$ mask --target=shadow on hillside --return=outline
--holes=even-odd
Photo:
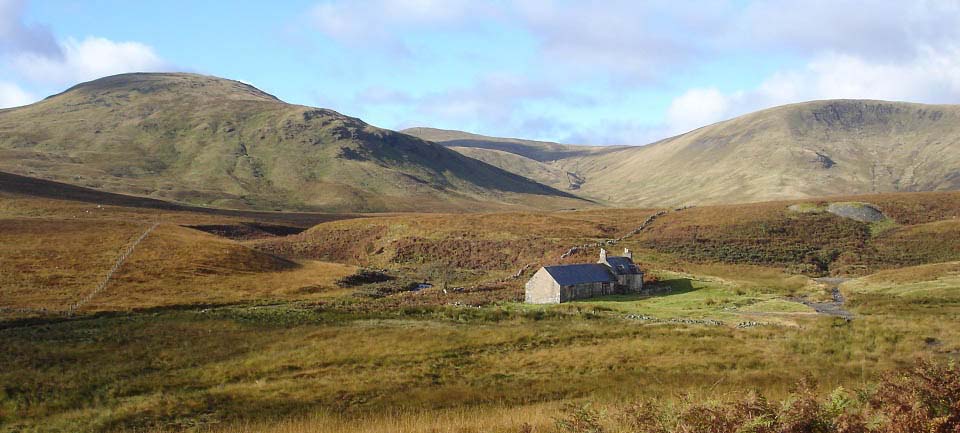
[[[691,280],[686,278],[663,280],[653,283],[645,284],[645,292],[636,294],[612,295],[585,299],[582,301],[626,302],[630,302],[659,297],[678,295],[695,291],[700,289],[693,286]]]
[[[653,293],[649,294],[650,297],[657,297],[681,294],[691,292],[697,290],[692,284],[692,280],[688,278],[679,278],[675,279],[662,280],[648,285],[653,291]]]

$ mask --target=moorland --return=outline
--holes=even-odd
[[[289,104],[242,82],[191,74],[123,74],[83,83],[32,105],[0,111],[0,431],[11,432],[542,432],[948,432],[960,425],[960,209],[957,106],[857,100],[816,101],[763,110],[645,146],[584,146],[499,138],[428,128],[392,132],[328,109]],[[595,261],[600,248],[633,250],[648,292],[583,299],[557,305],[524,305],[523,284],[540,266]]]
[[[740,398],[751,389],[774,401],[796,397],[799,388],[813,402],[839,391],[853,402],[890,372],[913,369],[918,359],[949,360],[960,354],[958,327],[960,272],[960,192],[905,193],[670,209],[636,234],[634,228],[660,209],[618,209],[510,213],[349,215],[213,212],[209,209],[112,202],[100,192],[44,182],[46,190],[61,188],[58,199],[7,181],[0,202],[2,327],[0,418],[6,431],[275,431],[279,432],[462,431],[567,431],[594,422],[612,431],[632,431],[622,418],[647,401],[706,404]],[[658,294],[605,297],[546,307],[522,304],[523,277],[540,264],[592,260],[597,248],[583,248],[560,260],[571,247],[586,244],[631,248]],[[866,223],[825,211],[832,202],[881,208],[884,219]],[[120,253],[152,227],[100,293],[77,306],[101,282]],[[837,284],[854,319],[817,312],[817,302],[830,302]],[[426,280],[434,287],[416,290]]]

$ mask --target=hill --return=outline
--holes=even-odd
[[[92,208],[102,213],[106,211],[114,213],[114,218],[153,217],[160,215],[185,223],[223,222],[223,217],[254,223],[279,224],[289,226],[307,228],[321,222],[339,219],[359,217],[363,214],[278,212],[226,209],[184,205],[156,199],[106,192],[63,183],[0,172],[0,216],[35,216],[39,214],[55,217],[76,217],[77,212],[89,212]]]
[[[579,179],[576,188],[577,195],[621,206],[634,207],[755,202],[760,201],[824,196],[891,192],[952,190],[960,188],[960,106],[859,100],[829,100],[788,105],[764,110],[708,126],[642,147],[603,148],[587,153],[572,150],[549,153],[549,171],[527,163],[519,170],[517,161],[497,158],[482,151],[468,150],[463,153],[502,167],[517,170],[535,180],[560,187],[556,173],[569,173]],[[485,142],[462,138],[467,136],[447,132],[443,134],[419,134],[449,145],[506,151],[543,162],[545,154],[536,152],[537,146],[508,145],[513,139],[489,139]]]
[[[335,289],[334,280],[352,272],[347,266],[309,261],[298,263],[255,251],[228,240],[174,225],[161,224],[144,238],[121,268],[113,275],[105,290],[82,304],[80,311],[109,311],[177,305],[225,303],[264,298],[306,298],[319,291]],[[64,311],[71,305],[82,301],[102,281],[121,250],[144,231],[151,224],[111,220],[88,220],[24,219],[0,219],[0,238],[5,246],[2,250],[5,259],[0,266],[0,291],[3,295],[0,309],[43,308],[52,312]]]
[[[624,402],[654,400],[671,404],[706,389],[724,398],[744,389],[760,389],[772,398],[786,398],[798,379],[816,376],[821,396],[840,386],[850,389],[919,357],[949,359],[960,350],[957,262],[960,258],[960,192],[903,193],[671,209],[637,231],[658,209],[599,209],[576,211],[455,214],[393,214],[323,222],[299,234],[257,237],[219,229],[256,220],[267,212],[231,215],[97,203],[87,190],[71,193],[75,200],[30,195],[30,187],[0,191],[0,339],[10,349],[1,351],[0,431],[303,431],[509,431],[553,431],[559,416],[580,416],[568,408],[589,398],[598,409],[622,410]],[[598,246],[632,248],[656,294],[610,296],[551,306],[521,304],[523,277],[540,263],[595,261]],[[797,299],[827,299],[830,289],[809,277],[829,274],[854,276],[884,270],[841,285],[853,322],[815,312]],[[158,221],[101,292],[93,292],[123,251]],[[865,223],[859,217],[869,207],[882,217]],[[470,417],[442,427],[446,415]],[[199,226],[209,232],[240,238],[241,242],[191,229]],[[86,298],[74,316],[60,314]],[[591,244],[561,259],[573,245]],[[441,420],[419,430],[425,420]]]
[[[396,132],[380,129],[330,110],[288,104],[249,85],[230,80],[191,74],[121,74],[81,84],[27,107],[0,110],[0,170],[102,190],[191,204],[244,209],[335,211],[450,211],[528,207],[567,207],[587,204],[571,195],[461,155],[442,146]]]
[[[564,160],[587,158],[618,150],[625,146],[586,146],[510,138],[491,137],[459,131],[420,127],[406,129],[401,132],[441,144],[464,155],[487,163],[561,190],[576,191],[584,181],[576,164],[563,164]]]
[[[490,137],[461,131],[423,127],[407,128],[401,132],[447,146],[488,149],[513,153],[540,162],[547,162],[572,157],[598,154],[607,152],[621,146],[611,146],[605,147],[563,144],[553,142],[549,142],[511,138]]]
[[[261,251],[292,258],[326,260],[361,266],[406,268],[427,277],[438,264],[454,284],[470,284],[482,276],[507,277],[531,264],[527,271],[542,265],[594,261],[600,243],[610,249],[624,246],[636,251],[645,268],[684,270],[706,265],[761,266],[789,274],[813,276],[859,276],[886,269],[960,260],[960,192],[926,192],[837,197],[807,201],[780,201],[746,204],[705,206],[667,212],[637,234],[630,234],[657,210],[627,209],[565,212],[462,215],[403,215],[325,222],[296,235],[252,241],[249,245]],[[830,206],[869,206],[881,210],[882,220],[865,222],[830,212]],[[562,257],[566,251],[580,245],[591,245]]]

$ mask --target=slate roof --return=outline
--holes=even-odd
[[[615,274],[619,275],[638,274],[640,273],[639,269],[629,257],[615,256],[607,256],[606,259]]]
[[[565,286],[588,283],[599,282],[615,282],[615,278],[606,266],[601,264],[571,264],[569,265],[546,266],[545,269],[561,286]]]

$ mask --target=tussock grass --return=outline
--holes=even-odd
[[[955,408],[960,400],[960,374],[956,366],[922,359],[910,367],[887,373],[875,383],[850,389],[838,387],[827,393],[818,391],[814,377],[802,377],[782,401],[770,399],[758,391],[714,395],[705,400],[687,396],[673,400],[645,398],[616,402],[578,402],[559,405],[524,406],[510,409],[494,408],[451,411],[415,412],[375,416],[364,419],[345,419],[339,416],[317,415],[300,420],[266,424],[239,424],[200,430],[211,433],[243,433],[252,431],[270,433],[303,433],[320,432],[359,433],[388,431],[412,433],[421,432],[604,433],[652,432],[661,433],[681,433],[705,431],[720,433],[756,432],[825,433],[857,432],[898,433],[910,431],[951,431],[960,425]]]
[[[298,263],[252,250],[237,243],[191,229],[163,224],[146,237],[111,280],[106,290],[83,307],[84,311],[106,311],[190,304],[226,303],[267,298],[282,299],[306,299],[338,293],[335,280],[353,272],[353,268],[346,265],[308,261]],[[122,249],[146,228],[143,224],[114,220],[0,219],[0,294],[0,307],[63,310],[89,293],[103,279]]]
[[[246,247],[266,242],[240,243],[166,223],[136,251],[110,288],[77,317],[0,321],[0,431],[79,431],[321,431],[520,431],[525,421],[538,431],[550,431],[566,403],[591,401],[614,412],[623,403],[651,397],[673,403],[687,396],[696,401],[758,388],[771,399],[787,398],[797,380],[810,373],[818,378],[820,392],[863,385],[922,356],[949,358],[960,352],[960,301],[950,295],[956,265],[943,264],[889,271],[846,283],[842,289],[857,317],[853,322],[813,314],[785,297],[823,291],[806,276],[788,274],[778,261],[717,261],[684,236],[697,232],[739,248],[777,254],[846,243],[808,238],[811,221],[795,223],[783,206],[749,205],[741,209],[686,210],[653,225],[661,230],[625,242],[631,248],[659,239],[670,248],[649,246],[636,254],[653,283],[674,289],[658,296],[602,298],[555,306],[529,306],[518,303],[522,281],[444,291],[439,287],[418,292],[386,292],[381,298],[364,295],[373,285],[339,288],[335,282],[356,270],[352,265],[285,259]],[[400,282],[430,274],[432,249],[420,249],[419,258],[396,263],[388,246],[399,240],[449,248],[479,240],[534,245],[534,240],[562,243],[623,233],[648,215],[648,210],[505,215],[433,216],[398,215],[323,224],[305,234],[273,241],[332,243],[352,248],[337,259],[389,264]],[[61,289],[65,301],[86,286],[68,279],[94,278],[107,268],[125,242],[139,234],[144,224],[106,219],[8,218],[0,220],[0,292],[3,305],[56,304],[58,293],[23,290],[36,284]],[[950,238],[950,221],[910,224],[871,238],[865,224],[850,231],[864,238],[856,252],[884,239]],[[463,279],[506,275],[491,263],[464,264]],[[725,326],[627,319],[627,313],[663,318],[723,320]],[[75,266],[59,274],[48,266],[53,256]],[[98,244],[111,245],[116,251],[97,257]],[[737,329],[740,321],[763,322],[768,325]],[[788,227],[792,237],[782,237],[769,227]],[[822,232],[842,234],[843,222]],[[571,260],[594,259],[592,250]]]
[[[722,310],[727,302],[775,302],[759,294],[739,294],[721,281],[695,282],[694,291],[641,300],[600,300],[537,308],[504,303],[480,307],[434,306],[417,309],[376,306],[366,311],[334,303],[312,304],[241,305],[205,310],[156,310],[149,314],[106,316],[0,330],[0,338],[13,349],[0,354],[0,362],[9,368],[0,373],[0,382],[9,384],[2,401],[14,416],[3,421],[12,426],[31,426],[39,431],[131,429],[157,427],[173,431],[199,424],[213,429],[218,422],[249,429],[264,426],[263,420],[308,417],[304,423],[281,424],[282,428],[311,428],[311,421],[337,422],[347,433],[391,426],[411,427],[436,414],[441,432],[445,425],[510,430],[513,410],[587,399],[608,403],[643,397],[675,399],[686,393],[696,398],[760,387],[774,399],[787,395],[793,383],[808,372],[817,376],[825,389],[858,384],[920,355],[958,347],[960,335],[941,326],[947,315],[916,320],[922,313],[909,311],[893,319],[869,314],[852,323],[803,314],[789,319],[799,326],[734,329],[733,323],[753,316]],[[641,310],[653,305],[666,317],[710,317],[727,319],[729,326],[648,323],[621,318],[624,311]],[[929,336],[942,343],[934,348],[923,342]],[[548,411],[532,420],[552,418]]]

